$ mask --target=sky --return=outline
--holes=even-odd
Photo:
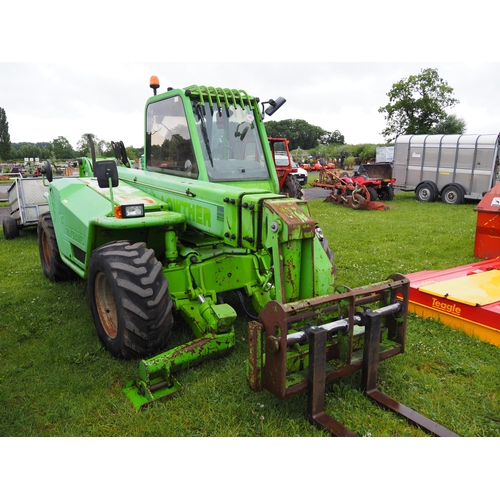
[[[339,130],[348,144],[383,143],[384,115],[377,110],[389,102],[387,95],[394,83],[427,68],[435,68],[454,90],[454,95],[461,103],[447,111],[465,120],[468,134],[500,133],[500,67],[496,29],[488,24],[486,13],[493,11],[490,0],[477,0],[468,8],[440,0],[420,0],[417,8],[392,0],[363,3],[336,3],[329,11],[320,0],[293,4],[279,0],[273,2],[254,0],[250,10],[247,5],[219,0],[213,14],[205,15],[203,10],[182,3],[163,2],[142,7],[113,0],[89,0],[73,11],[54,0],[39,2],[8,3],[2,7],[2,19],[18,19],[19,23],[3,22],[0,32],[0,104],[7,114],[11,142],[49,142],[62,135],[75,147],[84,134],[92,133],[102,140],[124,142],[126,146],[143,147],[143,117],[145,102],[152,92],[149,86],[150,75],[160,78],[160,92],[168,87],[185,87],[193,84],[246,90],[263,101],[281,96],[288,101],[270,120],[300,119],[331,132]]]
[[[468,134],[500,133],[500,63],[416,62],[164,62],[153,63],[107,62],[84,65],[74,62],[0,62],[0,106],[6,111],[11,142],[49,142],[62,135],[75,147],[83,134],[91,133],[106,141],[123,141],[126,146],[142,147],[143,143],[143,117],[145,102],[152,94],[149,84],[150,75],[156,75],[160,80],[160,93],[170,87],[185,87],[192,84],[245,90],[264,101],[281,96],[288,101],[271,119],[275,120],[300,119],[329,131],[340,130],[347,144],[384,143],[381,132],[385,125],[384,115],[377,110],[389,102],[387,93],[398,80],[418,73],[425,68],[435,68],[454,90],[454,95],[461,103],[446,111],[466,120]]]

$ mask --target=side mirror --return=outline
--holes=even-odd
[[[276,112],[286,101],[286,99],[282,97],[279,97],[275,100],[269,100],[269,102],[270,106],[269,106],[265,109],[265,113],[269,116],[270,116]]]
[[[52,182],[53,178],[53,174],[52,167],[49,160],[46,160],[43,172],[45,175],[49,183]]]
[[[103,161],[97,161],[94,166],[95,174],[97,178],[99,187],[102,188],[118,187],[118,175],[116,163],[114,160],[105,160]]]

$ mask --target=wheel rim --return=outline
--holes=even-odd
[[[95,276],[94,289],[96,302],[95,305],[100,321],[107,336],[112,339],[116,339],[118,324],[116,306],[114,296],[104,273],[100,272]]]
[[[429,201],[432,199],[433,195],[433,194],[430,187],[428,186],[423,186],[420,190],[419,194],[422,201]]]
[[[455,190],[451,189],[446,192],[444,196],[445,200],[448,204],[457,204],[458,202],[459,196],[457,192]]]

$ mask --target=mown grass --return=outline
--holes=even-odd
[[[136,411],[122,393],[124,384],[138,376],[138,363],[114,360],[101,346],[96,335],[89,310],[85,283],[80,280],[61,284],[50,283],[41,271],[34,227],[22,230],[19,239],[7,241],[0,235],[0,430],[2,436],[327,436],[307,422],[305,393],[283,402],[266,392],[254,393],[247,387],[244,364],[247,354],[247,319],[237,305],[236,347],[230,355],[182,372],[178,377],[185,390],[170,401],[161,401],[141,411]],[[412,193],[398,193],[387,211],[357,211],[316,200],[310,202],[311,212],[322,227],[336,256],[338,283],[354,287],[382,280],[391,274],[452,267],[475,261],[473,254],[476,217],[473,204],[450,206],[440,203],[429,204],[416,202]],[[408,324],[406,353],[382,362],[379,369],[379,386],[387,394],[463,436],[500,436],[500,349],[436,322],[411,315]],[[398,417],[374,405],[360,392],[360,374],[356,373],[333,384],[326,390],[327,411],[360,436],[421,436],[425,434]],[[188,339],[188,330],[181,321],[176,321],[176,339]]]

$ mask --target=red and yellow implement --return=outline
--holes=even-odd
[[[406,275],[410,279],[409,310],[425,318],[433,318],[441,321],[447,325],[464,331],[471,336],[476,336],[485,341],[500,347],[500,258],[485,261],[438,271],[424,271]]]

